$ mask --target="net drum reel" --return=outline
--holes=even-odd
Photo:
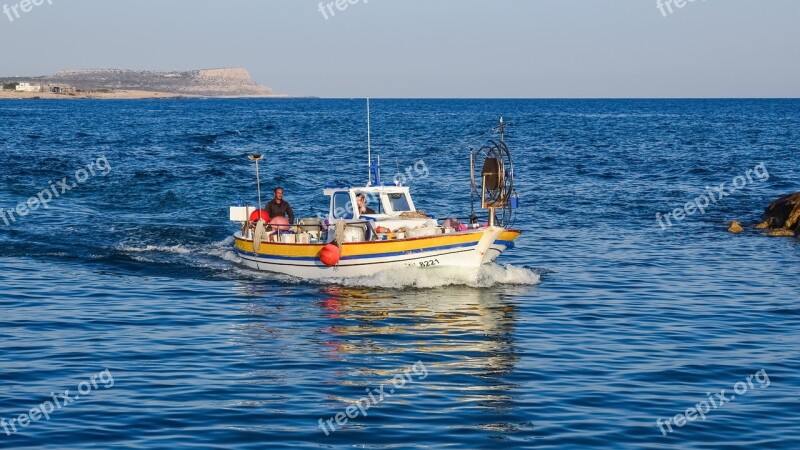
[[[476,192],[480,192],[481,208],[489,211],[489,226],[499,226],[505,228],[512,224],[514,211],[519,207],[519,196],[514,190],[514,174],[513,163],[510,151],[504,140],[504,126],[502,117],[498,129],[500,133],[500,141],[489,140],[488,144],[470,153],[473,207]],[[477,169],[480,163],[480,173]]]

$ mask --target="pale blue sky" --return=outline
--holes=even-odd
[[[325,21],[317,0],[52,0],[52,6],[46,2],[12,21],[0,14],[0,75],[38,75],[68,68],[120,68],[174,70],[222,67],[246,67],[257,81],[285,94],[331,97],[779,97],[800,97],[800,0],[694,0],[664,18],[653,0],[378,0],[360,1]],[[14,6],[21,0],[0,0],[0,5]]]

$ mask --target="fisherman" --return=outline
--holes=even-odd
[[[366,203],[366,197],[362,192],[357,195],[358,206],[358,210],[360,215],[373,215],[377,212],[368,207]]]
[[[294,224],[295,215],[289,203],[283,200],[283,188],[277,187],[274,191],[274,199],[269,202],[266,206],[266,210],[270,218],[285,217],[288,215],[289,224]]]

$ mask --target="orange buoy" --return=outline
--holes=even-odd
[[[250,222],[256,222],[260,219],[263,219],[265,222],[269,223],[270,222],[270,218],[266,210],[256,210],[251,213],[250,218]]]
[[[332,244],[328,244],[323,247],[319,255],[320,261],[327,266],[330,267],[336,266],[340,262],[341,253],[337,245]]]

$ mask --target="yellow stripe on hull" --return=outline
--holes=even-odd
[[[476,243],[481,239],[482,233],[474,233],[466,235],[442,235],[433,237],[391,241],[377,241],[358,243],[345,243],[342,248],[342,256],[362,256],[386,253],[411,252],[422,250],[426,248],[471,243]],[[324,244],[298,244],[262,243],[259,248],[258,254],[288,257],[316,257],[324,246]],[[254,254],[252,241],[237,239],[235,244],[240,250]]]
[[[388,253],[416,252],[431,248],[463,244],[478,243],[483,235],[483,230],[475,232],[462,234],[451,234],[409,239],[389,241],[376,241],[357,243],[347,243],[342,246],[342,257],[357,256],[365,256]],[[284,257],[316,257],[324,246],[324,244],[295,244],[273,243],[262,243],[257,254]],[[254,253],[252,241],[236,237],[236,246],[239,250],[249,253]],[[520,231],[508,230],[500,234],[498,240],[513,241],[519,237]]]
[[[502,232],[498,238],[498,240],[512,242],[518,238],[521,234],[521,231],[515,230],[507,230],[503,232]]]

